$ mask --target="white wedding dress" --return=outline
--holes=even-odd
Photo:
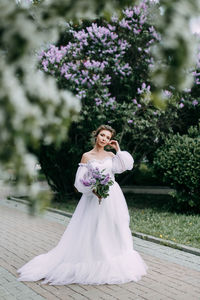
[[[146,274],[147,266],[137,251],[133,250],[133,241],[129,225],[130,218],[125,198],[116,180],[110,188],[108,197],[102,200],[100,205],[96,195],[93,194],[90,187],[85,187],[80,181],[87,172],[89,167],[98,167],[100,170],[105,169],[105,173],[109,173],[114,180],[114,173],[120,173],[133,168],[133,158],[127,151],[118,151],[114,157],[107,157],[102,160],[93,159],[86,164],[80,163],[76,174],[75,185],[76,189],[83,194],[65,231],[56,247],[48,252],[35,257],[16,271],[20,274],[18,281],[37,281],[43,279],[42,284],[48,283],[52,285],[62,285],[75,283],[86,284],[118,284],[140,280],[142,276]]]

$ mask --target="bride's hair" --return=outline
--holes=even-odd
[[[95,142],[98,135],[102,130],[106,130],[110,131],[112,135],[111,136],[112,139],[116,134],[116,132],[111,126],[107,125],[100,125],[96,130],[92,132],[92,136],[95,140]]]

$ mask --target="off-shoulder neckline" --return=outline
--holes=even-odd
[[[94,158],[87,161],[87,163],[79,163],[79,166],[82,166],[90,164],[92,162],[97,161],[101,163],[101,164],[108,159],[112,159],[111,160],[116,156],[110,157],[112,156],[107,156],[103,159],[100,159]]]

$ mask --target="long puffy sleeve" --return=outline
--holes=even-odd
[[[86,186],[80,181],[86,179],[88,175],[89,170],[88,172],[87,164],[81,163],[79,163],[79,166],[76,173],[74,185],[75,187],[79,192],[84,194],[85,193],[92,193],[91,188],[90,186]]]
[[[113,173],[121,173],[127,170],[131,170],[133,168],[134,160],[130,153],[126,151],[118,151],[114,157],[113,160],[113,167],[112,169]]]

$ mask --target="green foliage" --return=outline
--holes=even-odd
[[[62,140],[66,138],[70,122],[76,119],[76,115],[80,110],[80,102],[73,96],[71,92],[58,89],[55,79],[43,73],[38,70],[38,63],[35,53],[40,48],[42,44],[49,41],[56,42],[59,33],[58,26],[52,31],[53,21],[60,19],[59,11],[53,6],[53,2],[49,1],[45,6],[48,11],[54,11],[54,19],[50,25],[43,17],[44,7],[39,10],[39,5],[36,11],[28,1],[18,4],[13,1],[1,0],[0,5],[0,99],[0,141],[1,145],[0,152],[0,173],[3,174],[4,179],[9,179],[9,174],[8,169],[12,169],[14,182],[18,187],[20,193],[29,195],[31,207],[37,206],[36,201],[43,199],[46,203],[46,196],[44,196],[44,192],[40,192],[40,187],[35,183],[37,158],[36,155],[42,139],[44,144],[56,143],[57,146]]]
[[[1,145],[0,152],[0,171],[4,179],[9,178],[8,168],[12,168],[15,181],[23,194],[26,193],[30,196],[32,207],[37,206],[35,201],[44,198],[41,194],[38,186],[33,182],[36,175],[35,168],[37,161],[38,149],[41,143],[48,145],[54,143],[56,148],[62,141],[66,140],[69,126],[71,121],[76,119],[76,115],[80,109],[80,102],[73,96],[71,92],[58,89],[56,82],[52,76],[47,76],[38,70],[38,62],[36,54],[43,45],[57,42],[62,26],[68,21],[83,18],[96,18],[98,13],[102,15],[107,11],[108,16],[114,9],[118,9],[126,5],[130,4],[130,0],[119,1],[109,0],[103,0],[99,1],[89,0],[88,1],[78,0],[69,1],[63,0],[56,1],[52,0],[35,0],[31,1],[25,0],[18,1],[10,0],[0,0],[0,106],[1,110],[0,115],[0,141]]]
[[[200,136],[198,128],[190,128],[187,135],[182,135],[182,136],[178,133],[175,135],[170,135],[165,141],[164,145],[162,146],[156,151],[153,163],[156,171],[159,175],[163,177],[164,182],[170,185],[177,190],[173,195],[174,199],[174,203],[178,208],[186,209],[192,207],[198,208],[200,204]]]
[[[188,70],[194,69],[196,62],[197,48],[200,41],[191,33],[191,20],[195,17],[199,17],[200,8],[200,4],[199,0],[193,0],[189,1],[185,0],[161,0],[160,4],[162,12],[158,17],[156,25],[156,28],[162,39],[162,43],[157,44],[153,51],[156,62],[153,73],[153,80],[158,90],[165,88],[169,85],[173,85],[176,89],[181,91],[185,88],[190,88],[193,84],[193,78],[192,74]]]
[[[73,180],[77,164],[80,160],[82,153],[88,150],[92,147],[90,133],[101,124],[109,124],[115,128],[118,133],[116,137],[122,148],[128,150],[135,158],[135,167],[139,166],[144,157],[150,158],[162,141],[165,135],[171,132],[177,117],[177,105],[176,100],[172,93],[164,98],[168,103],[168,110],[163,110],[155,107],[151,100],[151,85],[148,75],[149,64],[153,62],[149,51],[150,45],[158,39],[153,27],[147,21],[148,9],[141,6],[124,10],[121,14],[121,18],[114,18],[109,22],[100,18],[94,21],[84,21],[80,24],[69,25],[59,40],[58,47],[52,46],[41,54],[41,67],[47,73],[55,76],[60,87],[69,89],[81,98],[82,104],[81,115],[78,122],[73,123],[69,132],[69,141],[63,144],[58,154],[49,148],[49,152],[54,153],[49,161],[47,153],[41,150],[41,165],[54,190],[59,191],[64,194],[71,189],[67,185],[73,187]],[[123,183],[127,182],[131,172],[123,178]],[[58,177],[66,184],[61,186],[58,182]],[[55,173],[50,169],[50,165],[56,166]],[[62,156],[66,152],[66,159]],[[109,79],[105,84],[105,78]],[[76,163],[74,167],[71,162]],[[101,38],[98,37],[103,32]]]

